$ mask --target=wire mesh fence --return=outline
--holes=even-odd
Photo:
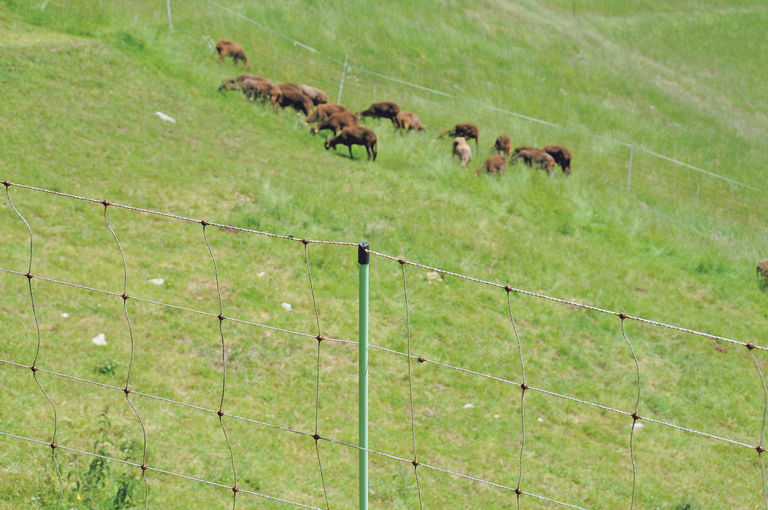
[[[268,507],[343,508],[352,506],[349,487],[356,476],[356,352],[354,306],[356,287],[344,276],[354,264],[356,243],[307,239],[268,233],[7,182],[2,264],[4,341],[0,361],[4,390],[0,430],[12,459],[32,458],[41,497],[49,507],[63,507],[68,500],[94,500],[110,479],[116,484],[110,496],[143,507],[166,506],[191,497],[196,504]],[[693,495],[704,507],[721,504],[723,495],[710,487],[727,485],[742,507],[766,506],[763,448],[766,413],[765,346],[542,294],[437,268],[371,250],[373,280],[371,367],[371,496],[374,506],[425,508],[436,506],[592,508],[655,505],[659,494]],[[148,244],[167,244],[167,262],[145,257]],[[663,473],[643,468],[652,457],[668,467]],[[63,229],[78,245],[61,246]]]

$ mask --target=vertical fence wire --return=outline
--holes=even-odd
[[[58,415],[56,407],[52,400],[38,379],[37,376],[38,369],[37,364],[41,347],[41,331],[35,301],[32,283],[33,276],[32,272],[33,250],[33,233],[31,227],[25,218],[15,206],[10,196],[9,189],[9,182],[4,182],[7,200],[10,206],[27,228],[29,235],[29,258],[26,276],[28,285],[31,307],[36,329],[37,340],[35,354],[32,364],[30,368],[35,382],[52,408],[54,417],[54,423],[52,437],[50,444],[53,460],[59,480],[59,494],[57,500],[56,509],[58,509],[63,498],[63,480],[60,467],[57,459],[56,452],[57,445],[56,440],[58,428]]]
[[[405,310],[406,318],[407,350],[408,375],[409,387],[410,417],[411,425],[412,445],[413,457],[412,464],[413,464],[419,502],[419,508],[423,510],[423,499],[421,485],[418,472],[419,461],[417,456],[416,441],[415,416],[413,389],[412,361],[411,348],[412,343],[410,317],[410,312],[408,299],[407,282],[405,268],[405,264],[403,260],[399,261],[402,273]]]
[[[314,432],[315,448],[326,507],[328,509],[330,508],[329,501],[318,441],[321,437],[318,432],[319,428],[320,384],[321,356],[321,344],[324,339],[322,335],[320,324],[320,319],[315,291],[312,277],[311,268],[308,252],[309,241],[303,238],[304,252],[307,270],[307,274],[312,298],[317,330],[316,378],[315,385],[315,421]]]
[[[223,421],[224,412],[223,407],[226,389],[226,377],[227,373],[226,352],[223,331],[223,322],[225,318],[223,311],[223,303],[220,286],[218,266],[206,233],[206,228],[209,223],[205,220],[201,220],[202,229],[205,242],[213,263],[219,306],[218,324],[221,343],[222,369],[222,388],[219,409],[217,413],[219,418],[220,425],[224,435],[227,446],[229,450],[234,482],[232,488],[233,497],[232,504],[233,510],[236,508],[237,496],[239,489],[237,486],[237,473],[235,465],[233,450],[225,427]]]
[[[520,496],[522,493],[521,487],[523,475],[523,464],[526,441],[525,405],[525,395],[528,388],[525,371],[525,366],[519,334],[513,314],[511,302],[511,288],[505,287],[507,299],[507,305],[510,321],[516,341],[520,362],[522,376],[520,408],[521,414],[521,432],[522,432],[520,453],[519,458],[519,469],[517,485],[515,490],[516,496],[516,501],[518,510],[520,509]]]
[[[632,416],[633,420],[630,435],[630,450],[633,473],[633,479],[630,509],[634,509],[636,496],[637,484],[637,470],[634,445],[634,433],[637,422],[640,418],[638,413],[641,394],[641,379],[638,359],[632,344],[626,334],[625,327],[625,321],[626,317],[622,312],[619,316],[621,321],[621,330],[623,338],[629,347],[635,364],[636,372],[636,383],[637,387],[635,407]]]
[[[143,444],[141,470],[142,470],[141,476],[144,486],[144,508],[147,509],[148,501],[148,483],[146,478],[147,438],[146,428],[139,412],[130,397],[131,388],[130,386],[135,350],[135,342],[132,324],[128,311],[127,304],[129,297],[127,293],[127,266],[124,251],[116,233],[109,222],[107,211],[110,204],[106,199],[103,203],[104,207],[104,217],[105,223],[116,243],[121,255],[123,267],[123,278],[122,295],[124,315],[128,328],[131,346],[129,363],[125,385],[123,392],[127,401],[134,413],[142,429]]]
[[[763,456],[762,454],[766,451],[763,445],[765,437],[766,418],[768,414],[768,389],[766,386],[765,379],[757,359],[754,354],[753,349],[749,344],[748,347],[748,351],[758,374],[761,384],[763,392],[763,409],[759,443],[756,448],[761,466],[763,501],[766,510],[768,510],[768,490],[766,487],[766,471]]]

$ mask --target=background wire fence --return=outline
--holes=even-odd
[[[703,161],[692,161],[631,140],[621,140],[604,133],[577,131],[550,119],[537,118],[488,98],[480,99],[464,91],[447,91],[428,83],[416,83],[408,78],[406,65],[402,65],[406,74],[395,76],[377,71],[381,64],[360,59],[340,48],[335,54],[328,54],[313,47],[310,38],[300,40],[276,30],[250,15],[248,7],[237,3],[209,0],[201,0],[199,13],[193,18],[188,15],[178,16],[175,30],[204,42],[212,49],[216,35],[211,32],[211,25],[226,28],[231,37],[246,41],[259,40],[249,48],[257,71],[278,81],[292,81],[314,84],[326,90],[331,101],[357,105],[363,110],[370,102],[388,100],[397,102],[404,109],[418,113],[433,136],[451,127],[454,123],[471,121],[480,125],[484,152],[491,146],[496,136],[503,133],[511,137],[513,145],[536,145],[563,144],[571,148],[574,155],[574,169],[589,167],[595,170],[594,158],[608,156],[612,164],[599,166],[599,175],[593,175],[594,184],[619,189],[629,188],[639,199],[653,203],[670,203],[685,197],[708,214],[731,218],[756,227],[767,212],[764,183],[748,182],[724,173],[727,157],[712,159],[702,155]],[[287,75],[284,69],[302,69],[301,76]],[[482,151],[475,159],[484,158]],[[504,89],[492,86],[491,91]],[[440,121],[437,126],[429,121]]]
[[[0,435],[17,454],[52,452],[37,461],[50,507],[76,494],[88,498],[83,477],[99,460],[111,465],[113,478],[138,481],[133,504],[148,507],[166,505],[181,492],[195,491],[195,502],[243,507],[274,504],[308,508],[348,507],[349,486],[356,472],[355,287],[342,275],[355,272],[356,243],[278,235],[6,182],[4,244],[12,247],[2,261],[4,342],[0,362],[5,388],[3,410],[24,407],[0,420]],[[703,486],[724,483],[759,507],[766,505],[763,449],[767,399],[763,373],[765,346],[546,295],[429,266],[372,250],[371,472],[372,502],[423,508],[447,503],[593,508],[653,501],[653,492],[683,476]],[[142,259],[143,246],[167,242],[169,262]],[[667,473],[643,471],[643,457],[669,456]],[[697,361],[672,369],[665,355],[673,350]],[[63,228],[83,243],[66,252],[58,237]],[[95,346],[86,332],[105,331],[106,345]],[[146,281],[159,272],[169,277],[161,286]],[[610,475],[583,467],[608,463]],[[679,374],[679,380],[656,380],[660,373]],[[54,274],[63,258],[68,274]]]

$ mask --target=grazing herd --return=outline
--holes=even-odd
[[[324,145],[327,150],[340,145],[346,145],[353,160],[352,145],[359,145],[365,147],[369,160],[376,161],[378,150],[377,136],[374,131],[361,125],[361,119],[390,119],[394,128],[406,134],[410,131],[427,131],[415,113],[401,110],[398,104],[390,101],[374,102],[367,109],[354,113],[343,105],[328,103],[328,94],[319,88],[304,84],[287,83],[276,84],[266,78],[257,75],[244,73],[235,78],[223,80],[218,91],[240,90],[249,100],[271,104],[276,112],[281,108],[291,108],[304,115],[311,133],[317,134],[321,131],[331,131],[334,137],[326,138]],[[511,139],[506,135],[499,135],[492,148],[494,155],[487,159],[474,173],[505,173],[508,162],[514,164],[521,160],[530,167],[536,166],[551,175],[555,165],[559,165],[566,176],[571,174],[571,152],[565,147],[558,145],[547,146],[540,149],[529,146],[518,146],[513,151]],[[471,123],[460,123],[439,135],[453,137],[452,152],[464,168],[472,159],[472,149],[468,142],[474,139],[476,151],[479,146],[479,127]],[[251,67],[242,45],[223,39],[216,46],[220,63],[227,57],[231,57],[236,65],[241,60],[246,68]]]

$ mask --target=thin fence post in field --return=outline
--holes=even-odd
[[[340,86],[338,96],[337,103],[341,103],[342,94],[346,71],[348,66],[348,53],[345,57],[345,60],[343,66],[342,74],[340,82]]]
[[[169,25],[169,30],[173,31],[172,20],[171,0],[166,0],[167,6],[168,21]]]
[[[359,281],[359,449],[359,510],[368,510],[368,379],[368,328],[369,282],[369,266],[370,256],[368,242],[360,242],[358,246]]]
[[[631,184],[631,176],[633,160],[634,146],[634,142],[630,147],[630,155],[628,167],[627,188],[629,191]]]

